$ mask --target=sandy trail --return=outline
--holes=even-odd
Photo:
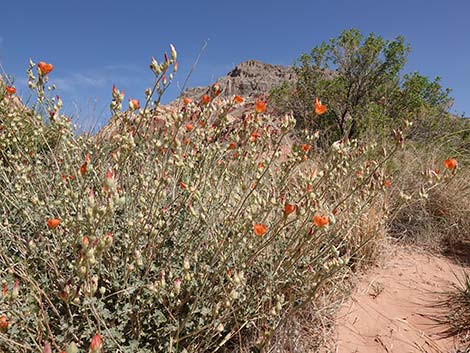
[[[448,352],[459,352],[456,348],[457,344],[453,338],[442,338],[440,334],[445,328],[437,325],[430,317],[441,314],[439,310],[431,306],[444,297],[441,293],[451,288],[452,284],[457,282],[456,275],[460,277],[463,268],[446,258],[428,254],[414,249],[397,248],[384,262],[383,266],[373,269],[362,278],[352,297],[341,307],[337,317],[336,338],[336,353],[359,353],[382,352],[392,353],[425,352],[429,353]]]

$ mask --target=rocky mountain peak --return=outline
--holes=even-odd
[[[225,76],[218,79],[217,81],[223,90],[223,96],[240,95],[246,97],[261,95],[269,92],[269,91],[287,81],[292,82],[295,78],[295,73],[292,67],[268,64],[255,60],[248,60],[237,65]],[[208,90],[208,87],[195,87],[187,90],[183,95],[192,98],[198,98]]]

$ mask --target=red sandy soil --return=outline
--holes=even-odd
[[[442,293],[451,289],[453,283],[457,283],[456,276],[461,276],[463,268],[447,258],[429,254],[415,249],[406,249],[401,247],[395,249],[384,261],[383,265],[372,270],[361,279],[351,298],[341,306],[336,322],[336,348],[333,352],[344,353],[361,353],[382,352],[393,353],[424,352],[428,353],[447,352],[458,352],[458,343],[456,338],[443,338],[440,334],[446,328],[436,324],[432,318],[443,314],[442,310],[432,306],[444,298]]]

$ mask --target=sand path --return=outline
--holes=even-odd
[[[458,352],[456,339],[450,338],[442,338],[440,334],[444,328],[436,324],[431,318],[443,313],[438,309],[431,306],[443,298],[442,292],[450,289],[453,283],[457,282],[456,275],[461,276],[463,268],[447,258],[429,254],[413,249],[398,248],[385,260],[383,265],[372,270],[363,277],[350,299],[341,306],[336,322],[336,353],[359,353],[382,352],[392,353],[425,352],[429,353],[446,352]]]

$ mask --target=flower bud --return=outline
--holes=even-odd
[[[79,351],[75,343],[76,342],[71,342],[67,347],[66,349],[66,353],[78,353]]]
[[[159,64],[158,63],[154,57],[152,57],[150,67],[153,72],[158,75],[161,71],[160,70]]]
[[[11,300],[14,300],[18,297],[19,293],[19,282],[20,281],[16,280],[15,281],[12,292],[11,293]]]
[[[175,48],[172,43],[171,45],[170,43],[170,47],[171,57],[174,61],[175,60],[177,59],[177,53]]]
[[[189,270],[190,266],[189,260],[186,258],[185,260],[184,258],[183,266],[184,270]]]
[[[181,290],[181,286],[182,280],[179,278],[177,278],[174,282],[174,287],[177,294],[179,294],[180,290]]]
[[[103,349],[103,343],[100,335],[98,334],[96,334],[92,339],[90,346],[90,353],[101,353]]]
[[[50,343],[47,341],[46,341],[43,347],[43,351],[41,352],[46,353],[52,353],[52,351]]]
[[[129,108],[132,110],[136,110],[140,109],[140,104],[139,100],[135,99],[130,99],[129,102]]]

